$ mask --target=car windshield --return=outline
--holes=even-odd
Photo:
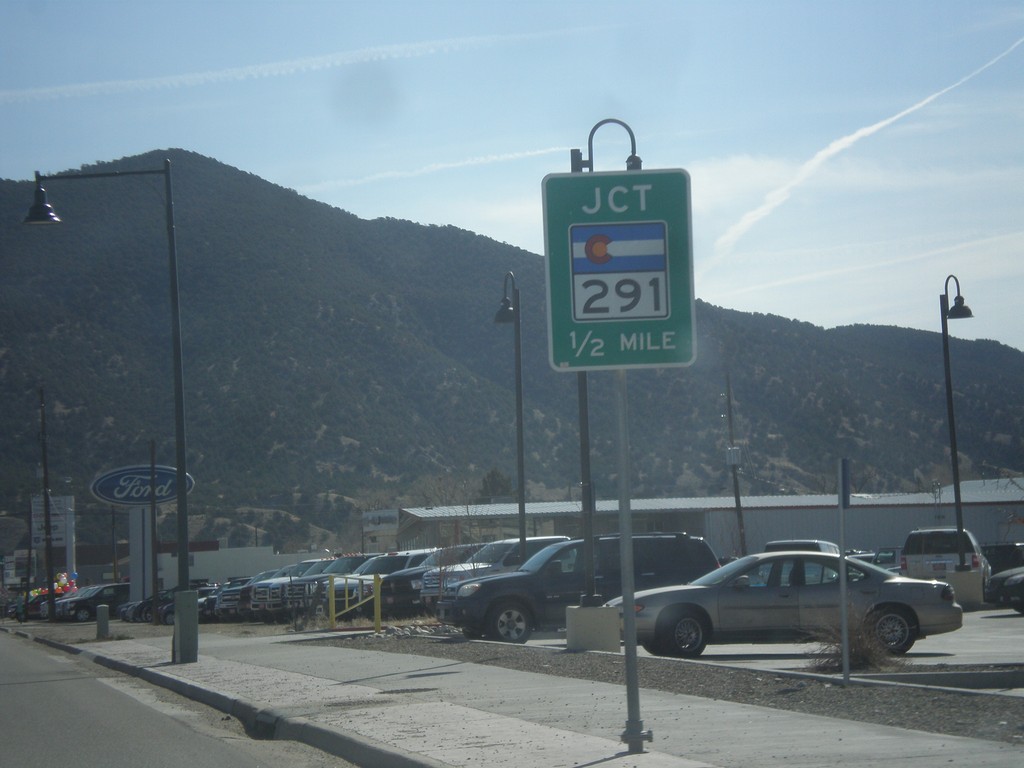
[[[501,561],[514,544],[502,541],[500,542],[492,542],[484,546],[479,550],[470,558],[465,562],[476,565],[492,565]]]
[[[274,574],[272,578],[285,578],[304,575],[307,570],[317,563],[302,562],[298,562],[282,568]]]
[[[905,553],[913,555],[930,554],[954,554],[958,553],[957,535],[955,530],[928,530],[911,532],[908,537],[904,547]],[[975,551],[975,544],[969,532],[965,530],[962,535],[962,541],[964,549],[969,552]]]
[[[355,573],[363,575],[382,574],[388,574],[405,568],[409,558],[405,556],[397,555],[381,555],[368,561],[358,568]]]
[[[321,571],[321,575],[336,574],[345,574],[354,572],[361,565],[367,561],[359,556],[345,556],[334,559]]]
[[[711,586],[720,584],[743,572],[755,562],[756,558],[752,556],[747,556],[731,562],[696,579],[689,583],[693,585],[704,586]]]
[[[279,575],[283,569],[277,570],[265,571],[254,576],[245,583],[248,585]]]
[[[95,585],[79,589],[70,595],[72,597],[88,597],[99,591],[102,587],[102,585]]]
[[[301,575],[308,576],[316,575],[321,573],[335,561],[333,560],[323,560],[313,564],[310,568],[304,571]]]
[[[450,565],[465,562],[476,551],[480,548],[480,545],[472,544],[464,544],[462,545],[456,545],[435,550],[424,560],[419,565],[428,568]]]
[[[517,569],[521,571],[526,571],[534,573],[539,572],[551,558],[556,551],[564,547],[567,542],[555,542],[545,547],[532,556]]]

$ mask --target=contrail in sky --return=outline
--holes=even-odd
[[[359,178],[326,181],[303,186],[300,191],[304,194],[312,194],[338,188],[351,187],[388,179],[409,178],[457,168],[486,165],[569,151],[569,147],[553,147],[545,149],[529,150],[510,153],[475,156],[456,161],[429,164],[416,169],[386,171]]]
[[[190,87],[268,77],[279,77],[370,62],[423,57],[491,46],[496,44],[540,39],[551,36],[568,34],[567,29],[547,32],[513,35],[490,35],[371,47],[350,51],[265,64],[254,65],[196,73],[144,79],[107,81],[18,90],[0,91],[0,104],[5,104],[77,97],[89,97],[168,88]]]
[[[858,141],[874,134],[901,119],[923,108],[935,100],[972,79],[998,62],[1024,43],[1023,37],[999,55],[953,84],[929,96],[901,112],[834,141],[818,152],[800,167],[793,179],[782,186],[768,193],[760,206],[746,213],[722,235],[715,242],[715,259],[727,254],[741,237],[759,221],[763,219],[788,200],[794,189],[800,186],[815,174],[825,162],[854,145]]]

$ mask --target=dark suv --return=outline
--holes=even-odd
[[[989,561],[993,575],[1003,571],[1024,566],[1024,542],[1003,542],[998,543],[982,545],[982,551],[985,557]]]
[[[566,608],[579,604],[585,585],[583,539],[549,545],[533,556],[516,571],[468,580],[456,585],[455,591],[446,591],[437,606],[438,619],[459,626],[467,637],[483,637],[512,642],[525,642],[535,630],[557,629],[565,625]],[[704,539],[684,533],[647,533],[633,535],[634,579],[636,590],[686,583],[718,567],[717,558]],[[621,595],[621,564],[619,535],[598,536],[594,542],[595,591],[606,599]]]

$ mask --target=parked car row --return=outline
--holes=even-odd
[[[125,602],[117,609],[117,616],[123,621],[133,622],[152,623],[155,615],[159,623],[169,625],[174,624],[175,607],[175,595],[178,589],[170,589],[158,592],[154,601],[153,595],[138,601]],[[209,620],[210,615],[205,608],[206,601],[219,590],[219,585],[200,585],[195,588],[198,594],[197,604],[199,612],[198,617],[200,621]]]
[[[862,559],[842,556],[834,544],[813,539],[773,542],[772,551],[744,557],[721,567],[705,540],[683,533],[633,535],[636,639],[648,651],[657,655],[698,656],[708,644],[744,642],[778,642],[822,638],[837,629],[840,606],[840,568],[845,568],[850,610],[890,653],[902,654],[926,636],[953,631],[961,627],[963,610],[952,586],[938,579],[911,578]],[[585,588],[582,540],[550,544],[513,572],[454,580],[442,585],[436,617],[460,627],[466,636],[524,643],[535,631],[564,627],[567,606],[578,605]],[[604,605],[622,609],[619,536],[598,536],[594,542],[594,590],[610,598]]]
[[[902,546],[842,557],[835,543],[814,539],[770,541],[766,552],[737,559],[722,567],[706,540],[683,533],[638,533],[632,537],[637,641],[652,654],[698,656],[708,644],[788,641],[821,637],[838,615],[840,574],[845,567],[850,609],[891,653],[903,654],[922,638],[960,628],[963,609],[957,599],[960,584],[948,574],[967,571],[985,585],[985,601],[1024,613],[1024,543],[981,547],[968,530],[959,538],[955,527],[912,530]],[[560,536],[528,537],[526,562],[521,561],[519,538],[444,548],[310,559],[281,568],[199,589],[200,620],[245,620],[280,621],[301,614],[325,614],[332,580],[336,612],[348,608],[364,616],[373,612],[375,595],[385,616],[396,617],[427,613],[460,628],[466,636],[524,643],[534,632],[565,627],[566,608],[580,604],[580,596],[594,588],[589,603],[622,608],[621,541],[615,534],[596,536],[590,551],[583,541]],[[128,584],[85,587],[58,601],[58,618],[85,621],[95,617],[96,606],[106,604],[125,621],[174,622],[174,591],[128,604]],[[592,572],[586,573],[587,552],[592,552]],[[966,568],[958,568],[962,550]],[[988,558],[997,563],[995,574]]]

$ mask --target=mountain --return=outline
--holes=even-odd
[[[493,323],[507,270],[513,271],[522,297],[526,467],[528,499],[565,498],[580,481],[576,376],[552,371],[547,362],[544,261],[536,255],[455,227],[426,226],[395,219],[364,220],[195,153],[172,149],[81,168],[90,173],[155,169],[172,160],[189,468],[196,481],[189,510],[200,519],[236,525],[251,509],[278,510],[288,523],[341,529],[353,509],[470,501],[491,469],[515,480],[514,360],[512,327]],[[149,441],[155,440],[158,463],[175,463],[167,245],[162,177],[145,176],[49,181],[46,185],[61,226],[22,226],[34,184],[0,179],[0,515],[23,515],[40,484],[39,389],[45,391],[49,474],[53,493],[73,492],[83,507],[106,512],[87,495],[89,482],[98,471],[149,461]],[[688,368],[628,372],[632,490],[636,497],[732,494],[726,463],[726,376],[732,381],[735,442],[743,447],[742,489],[745,493],[820,492],[834,488],[837,458],[849,457],[859,491],[912,491],[950,480],[940,335],[868,324],[827,330],[783,317],[735,312],[697,301],[697,362]],[[951,340],[962,479],[1024,472],[1024,353],[994,342]],[[614,374],[599,371],[589,378],[593,475],[600,498],[617,495],[617,436]]]

